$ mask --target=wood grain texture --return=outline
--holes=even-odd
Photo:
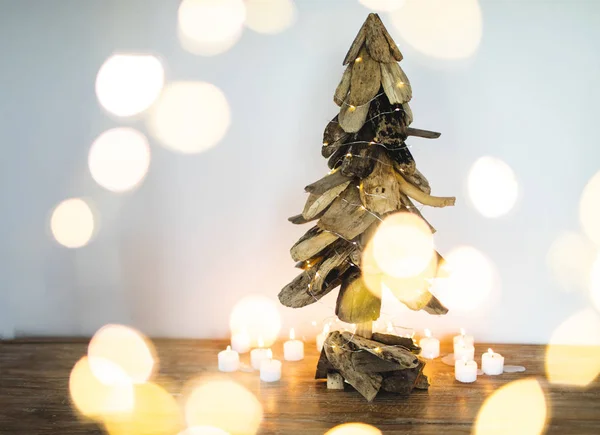
[[[244,385],[255,394],[264,407],[264,416],[259,434],[297,434],[320,435],[340,423],[360,421],[375,425],[386,434],[410,435],[470,434],[478,412],[485,400],[495,390],[511,381],[533,377],[539,380],[546,395],[550,418],[546,434],[554,435],[583,435],[600,433],[600,378],[584,389],[550,385],[545,378],[544,357],[545,345],[476,344],[477,358],[490,347],[505,356],[508,364],[527,366],[527,372],[495,376],[481,376],[474,384],[461,384],[455,381],[452,367],[446,366],[438,359],[427,363],[424,372],[432,381],[428,391],[413,391],[408,399],[389,393],[380,393],[373,402],[367,405],[361,396],[348,385],[344,391],[327,391],[325,380],[315,381],[314,376],[318,354],[313,341],[305,345],[306,359],[299,362],[283,362],[282,381],[271,384],[260,383],[257,373],[234,373],[226,376]],[[68,394],[68,376],[73,366],[86,352],[87,340],[31,339],[11,342],[0,342],[0,433],[15,435],[99,435],[104,433],[97,425],[80,420],[71,409]],[[160,362],[159,383],[178,398],[185,384],[192,378],[218,376],[216,354],[228,344],[224,341],[186,340],[154,340]],[[282,343],[273,346],[274,358],[283,359]],[[442,346],[442,354],[451,351],[451,344]],[[247,354],[241,356],[242,362],[249,363]]]

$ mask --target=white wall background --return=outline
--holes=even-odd
[[[319,151],[323,128],[336,111],[331,97],[343,70],[341,62],[368,10],[353,0],[297,0],[298,14],[295,25],[280,35],[266,36],[246,30],[240,42],[227,53],[211,58],[195,57],[180,48],[176,35],[177,0],[147,0],[0,0],[0,201],[0,335],[89,335],[108,322],[131,324],[151,336],[226,337],[229,314],[237,299],[256,292],[275,298],[281,287],[296,275],[288,249],[307,228],[290,225],[285,218],[300,211],[304,202],[303,186],[323,176],[327,166]],[[446,61],[427,57],[414,50],[389,26],[405,56],[402,65],[413,84],[415,126],[443,132],[439,141],[413,141],[416,160],[433,185],[434,193],[458,196],[457,208],[425,212],[437,229],[436,242],[442,253],[462,244],[476,247],[493,261],[499,280],[488,305],[473,313],[434,319],[423,313],[404,313],[398,323],[447,331],[466,325],[480,340],[507,342],[545,342],[561,321],[589,304],[589,294],[574,287],[567,292],[556,282],[546,261],[550,246],[563,231],[579,231],[577,210],[583,187],[600,167],[598,130],[600,87],[600,2],[579,0],[516,1],[482,0],[483,36],[478,52],[468,60]],[[107,115],[98,105],[94,92],[95,75],[106,58],[115,51],[158,53],[167,64],[168,80],[204,80],[220,86],[230,102],[233,122],[225,139],[215,148],[200,155],[178,155],[152,143],[152,163],[147,177],[138,190],[118,196],[95,185],[86,166],[89,146],[102,131],[124,123]],[[483,218],[467,201],[466,178],[473,161],[484,154],[500,157],[514,169],[521,193],[512,213],[498,219]],[[97,237],[87,246],[74,251],[58,246],[48,231],[48,215],[56,204],[72,195],[91,199],[101,222]],[[314,333],[310,321],[331,316],[336,299],[333,293],[322,302],[301,310],[281,309],[285,327],[294,326],[307,335]],[[125,122],[146,132],[142,119]]]

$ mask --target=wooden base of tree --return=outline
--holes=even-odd
[[[327,389],[343,389],[343,383],[342,378],[368,400],[372,401],[381,390],[407,396],[415,389],[427,389],[429,385],[427,378],[422,372],[426,362],[419,358],[420,348],[413,343],[411,339],[391,335],[374,333],[372,340],[347,332],[332,331],[325,341],[317,367],[315,379],[327,379]]]

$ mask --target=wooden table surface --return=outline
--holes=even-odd
[[[306,343],[306,360],[299,362],[284,362],[282,382],[270,384],[261,383],[256,373],[237,372],[228,376],[251,390],[263,405],[264,417],[258,433],[289,434],[322,434],[333,427],[345,422],[364,422],[376,426],[386,434],[470,434],[475,419],[486,398],[499,387],[512,381],[534,377],[541,383],[549,409],[546,433],[566,435],[600,434],[600,380],[596,380],[585,388],[580,388],[550,385],[544,377],[544,346],[528,345],[494,345],[494,350],[506,356],[510,364],[527,366],[526,373],[505,374],[496,377],[482,376],[473,384],[460,384],[454,380],[453,368],[442,363],[439,359],[429,363],[426,368],[432,384],[429,391],[416,391],[408,399],[383,393],[370,404],[348,385],[345,391],[328,391],[324,382],[313,380],[318,355],[313,343]],[[103,434],[103,428],[79,417],[72,409],[68,391],[69,373],[76,362],[86,354],[86,340],[34,340],[0,341],[0,434]],[[155,382],[177,397],[186,383],[194,378],[220,375],[216,368],[216,354],[227,344],[223,341],[189,340],[154,340],[160,362],[160,373]],[[273,347],[275,358],[283,356],[281,343]],[[476,346],[476,356],[488,348],[486,344]],[[248,361],[248,355],[243,355],[242,361]]]

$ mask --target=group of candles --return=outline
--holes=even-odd
[[[281,371],[282,365],[281,361],[274,359],[271,348],[265,348],[262,339],[258,338],[258,347],[251,350],[251,340],[249,335],[245,330],[231,336],[231,346],[218,354],[218,362],[219,370],[225,372],[233,372],[239,370],[240,366],[239,354],[250,352],[251,367],[260,371],[260,379],[265,382],[274,382],[281,379]],[[465,333],[461,327],[461,334],[454,337],[453,343],[454,347],[454,353],[455,379],[464,383],[474,382],[477,378],[478,366],[474,359],[474,337]],[[482,372],[488,375],[498,375],[504,372],[504,357],[490,349],[482,355]],[[296,339],[293,327],[290,331],[290,339],[284,343],[284,360],[289,361],[299,361],[304,359],[304,343]],[[440,356],[440,341],[432,336],[429,330],[425,328],[425,337],[421,338],[419,344],[421,348],[421,356],[428,359],[433,359]],[[321,333],[316,336],[317,348],[320,352],[330,331],[330,327],[327,323]]]
[[[478,369],[477,363],[474,359],[474,338],[470,335],[466,335],[464,330],[461,328],[461,334],[454,337],[455,380],[465,383],[472,383],[477,379]],[[488,349],[488,351],[482,355],[482,371],[487,375],[498,375],[503,373],[504,367],[504,357],[501,355],[492,351],[492,349]]]
[[[258,347],[251,350],[251,339],[249,335],[245,330],[232,335],[231,340],[231,346],[227,346],[226,350],[219,352],[218,357],[218,367],[220,371],[227,372],[234,372],[240,369],[240,360],[239,355],[250,351],[250,358],[252,369],[260,371],[260,379],[265,382],[274,382],[281,379],[281,374],[282,362],[273,358],[272,350],[269,348],[265,348],[262,338],[258,338]],[[304,343],[300,340],[296,340],[293,327],[290,331],[290,339],[284,343],[284,359],[287,361],[298,361],[304,359]]]

